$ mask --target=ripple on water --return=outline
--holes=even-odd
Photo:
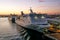
[[[18,38],[20,38],[19,33],[18,33],[16,28],[17,26],[10,23],[9,24],[8,18],[0,18],[0,40],[8,40]]]

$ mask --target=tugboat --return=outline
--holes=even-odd
[[[13,23],[15,23],[16,18],[17,18],[15,14],[11,15],[13,14],[10,14],[10,17],[7,19]]]

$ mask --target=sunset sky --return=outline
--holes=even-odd
[[[23,12],[27,14],[28,12],[29,14],[29,8],[32,7],[33,11],[37,13],[46,13],[51,14],[58,13],[56,14],[60,13],[60,0],[0,0],[0,15],[3,14],[11,14],[9,13],[15,14],[13,13],[18,14],[20,14],[20,11],[25,11]]]

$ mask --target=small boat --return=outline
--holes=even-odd
[[[8,20],[12,22],[13,23],[15,23],[15,21],[17,18],[18,17],[14,14],[15,15],[10,15],[10,17],[8,17]]]

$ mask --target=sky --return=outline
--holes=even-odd
[[[0,0],[0,15],[3,14],[3,15],[8,14],[20,14],[20,11],[22,11],[26,14],[30,13],[29,12],[30,7],[31,7],[33,11],[37,13],[41,13],[54,14],[59,14],[60,12],[60,0]]]

